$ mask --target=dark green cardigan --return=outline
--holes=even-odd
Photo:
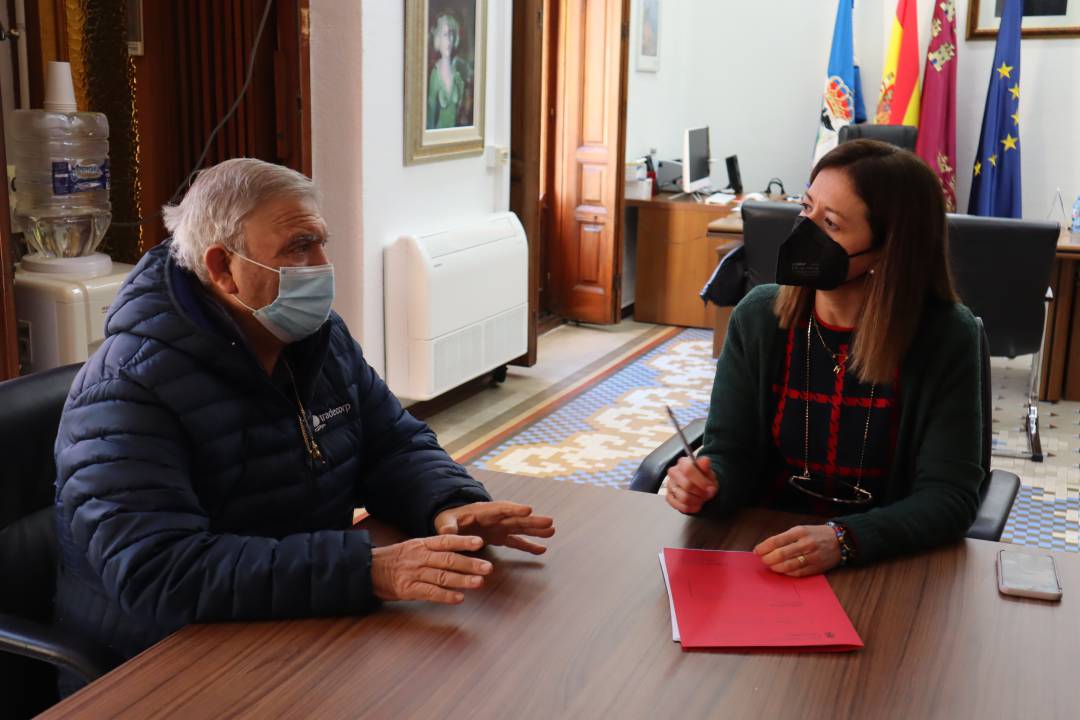
[[[899,384],[900,417],[892,468],[881,505],[864,512],[833,518],[846,524],[854,537],[860,564],[896,554],[915,552],[958,539],[966,533],[976,517],[984,471],[981,464],[980,337],[976,320],[965,306],[935,301],[927,303],[918,331],[903,361]],[[719,483],[718,495],[701,509],[702,514],[725,514],[753,503],[760,490],[774,479],[766,476],[772,441],[770,430],[776,407],[772,386],[778,380],[787,337],[772,309],[779,288],[775,284],[756,287],[735,307],[717,368],[701,454],[709,457]]]

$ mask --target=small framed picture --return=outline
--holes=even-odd
[[[406,165],[482,154],[484,149],[485,67],[487,44],[486,20],[488,0],[406,0],[405,8],[404,161]]]
[[[1080,0],[1022,0],[1023,16],[1021,27],[1021,36],[1027,38],[1080,37]],[[966,39],[996,39],[1005,0],[970,0],[967,22]]]
[[[660,48],[659,25],[660,0],[642,0],[639,22],[639,31],[636,46],[636,69],[640,72],[658,72],[660,59],[659,52]]]
[[[134,56],[141,56],[144,54],[143,37],[143,4],[142,0],[126,0],[126,15],[127,31],[126,31],[128,51],[129,55]]]

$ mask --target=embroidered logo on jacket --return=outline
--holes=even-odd
[[[351,402],[346,404],[333,408],[322,413],[312,415],[312,425],[315,432],[317,433],[321,431],[326,427],[326,423],[331,419],[340,415],[347,414],[351,411]]]

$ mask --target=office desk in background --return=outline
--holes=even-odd
[[[1076,292],[1080,259],[1080,233],[1072,233],[1064,226],[1059,239],[1051,282],[1054,298],[1051,304],[1045,330],[1043,364],[1041,376],[1040,399],[1053,402],[1063,399],[1076,401],[1080,399],[1080,293]]]
[[[741,215],[731,212],[732,205],[713,205],[697,202],[685,195],[676,199],[669,193],[662,193],[649,200],[625,200],[626,207],[637,214],[636,251],[637,260],[634,305],[635,321],[703,328],[714,327],[713,310],[705,307],[698,295],[716,266],[716,251],[718,247],[732,248],[743,241]],[[709,233],[709,224],[723,220],[724,231]]]
[[[727,522],[684,518],[655,495],[476,471],[496,498],[525,502],[556,518],[557,532],[546,555],[536,558],[500,548],[489,551],[497,567],[482,591],[471,592],[459,607],[393,603],[366,617],[188,626],[50,710],[43,717],[202,717],[433,718],[669,717],[958,718],[1074,717],[1080,702],[1080,684],[1073,679],[1080,658],[1080,557],[1054,553],[1065,594],[1060,604],[1004,597],[996,589],[995,558],[1000,544],[969,540],[922,555],[829,574],[829,581],[866,645],[861,652],[820,654],[684,652],[672,641],[668,604],[657,558],[661,546],[744,549],[798,521],[799,517],[752,509]]]

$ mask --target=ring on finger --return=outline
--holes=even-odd
[[[804,555],[800,554],[797,558],[800,567],[804,567],[806,564],[806,558]]]

